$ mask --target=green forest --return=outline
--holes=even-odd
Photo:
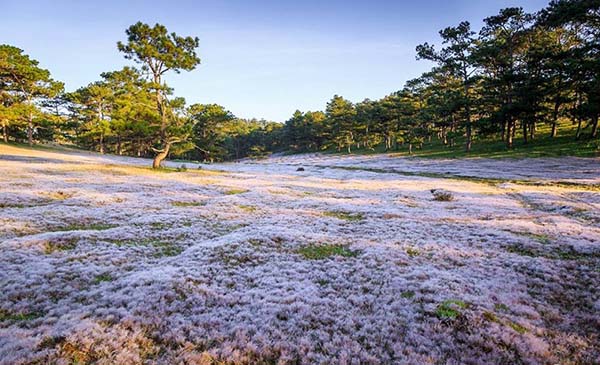
[[[511,155],[511,151],[525,150],[531,154],[594,156],[600,154],[598,124],[600,109],[600,0],[553,0],[541,11],[531,14],[520,8],[506,8],[485,19],[481,29],[474,31],[468,21],[440,30],[439,39],[416,46],[416,58],[433,64],[430,70],[379,100],[368,99],[355,103],[335,94],[322,111],[297,111],[285,122],[238,118],[224,107],[216,104],[187,104],[168,84],[169,74],[194,71],[201,63],[197,50],[200,39],[169,32],[163,24],[150,25],[139,22],[129,27],[115,48],[132,64],[120,70],[103,72],[98,80],[71,92],[24,50],[12,45],[0,45],[0,118],[3,142],[35,144],[52,142],[106,153],[153,158],[156,169],[166,157],[209,162],[264,156],[273,152],[299,152],[322,151],[346,153],[394,152],[427,156]]]

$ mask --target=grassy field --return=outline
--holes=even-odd
[[[475,159],[430,160],[384,156],[297,155],[176,170],[153,171],[148,160],[51,149],[0,146],[0,365],[27,364],[349,364],[593,364],[599,357],[598,319],[600,283],[600,194],[588,187],[600,183],[600,160],[567,157],[559,159]],[[451,198],[437,199],[438,191]]]

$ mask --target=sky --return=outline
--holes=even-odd
[[[297,110],[323,110],[327,102],[336,93],[356,103],[366,98],[377,99],[402,88],[405,81],[417,77],[432,66],[429,62],[415,60],[415,47],[423,42],[437,43],[439,30],[466,20],[478,31],[485,17],[497,14],[502,7],[519,6],[528,11],[536,11],[547,5],[548,0],[420,0],[412,1],[390,0],[355,1],[297,0],[143,1],[135,0],[61,1],[0,0],[0,42],[19,47],[51,72],[54,78],[64,82],[68,92],[99,79],[99,74],[133,64],[117,51],[116,41],[126,41],[125,29],[138,21],[164,24],[169,31],[185,36],[196,36],[200,38],[199,54],[202,63],[193,71],[166,75],[166,82],[175,89],[175,95],[185,97],[188,103],[216,103],[222,105],[239,117],[285,121]]]

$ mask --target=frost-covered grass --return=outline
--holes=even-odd
[[[186,162],[187,170],[152,171],[147,160],[64,151],[0,147],[0,364],[550,364],[600,364],[600,222],[599,161],[595,159],[469,160],[426,161],[382,156],[292,156],[201,167]],[[452,201],[433,201],[431,189],[452,193]]]

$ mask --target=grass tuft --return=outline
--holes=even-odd
[[[419,256],[421,253],[418,249],[410,247],[406,249],[406,253],[412,258],[413,257]]]
[[[113,280],[113,278],[110,274],[106,273],[102,273],[104,274],[97,275],[94,279],[94,284],[99,284],[103,282],[108,282]]]
[[[411,290],[407,291],[405,291],[401,293],[401,297],[403,298],[410,299],[414,297],[415,296],[415,292]]]
[[[175,201],[171,203],[171,204],[176,207],[189,207],[202,206],[206,205],[206,202],[197,202],[179,201]]]
[[[359,213],[353,213],[342,211],[328,211],[323,213],[324,216],[336,218],[341,220],[352,221],[359,221],[364,219],[364,218],[363,214]]]
[[[517,323],[513,322],[508,322],[509,327],[510,327],[514,330],[520,334],[523,334],[527,332],[527,329]]]
[[[51,254],[55,252],[62,251],[66,251],[71,250],[76,248],[78,239],[76,238],[63,238],[53,241],[46,241],[44,244],[44,254]]]
[[[4,310],[0,309],[0,322],[5,321],[27,321],[42,317],[43,313],[38,312],[22,313],[12,313],[6,310]]]
[[[447,202],[455,200],[454,199],[454,197],[452,193],[448,191],[437,189],[432,189],[431,192],[434,198],[432,199],[435,201]]]
[[[461,309],[465,309],[467,306],[467,304],[461,300],[451,299],[443,302],[439,304],[436,310],[436,315],[441,319],[454,319],[458,317],[461,313]]]
[[[237,207],[244,211],[251,213],[252,212],[254,212],[258,209],[254,206],[248,205],[237,205]]]
[[[296,252],[304,257],[304,258],[312,260],[320,260],[328,258],[332,256],[355,257],[359,255],[360,251],[351,250],[344,245],[317,245],[313,244],[300,248]]]
[[[66,231],[89,230],[93,230],[98,231],[111,229],[117,227],[117,225],[112,224],[96,223],[88,224],[80,223],[82,224],[76,223],[72,224],[55,229],[55,231]]]
[[[233,195],[242,194],[247,192],[250,190],[244,189],[231,189],[224,192],[225,195]]]

